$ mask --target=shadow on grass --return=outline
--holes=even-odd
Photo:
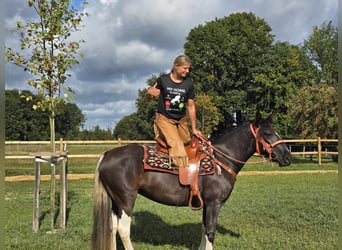
[[[60,194],[61,193],[57,192],[55,194],[55,198],[54,217],[54,222],[55,228],[58,228],[59,226],[60,220],[59,222],[60,210]],[[51,210],[50,203],[49,204],[49,209],[42,211],[39,217],[39,228],[40,228],[42,223],[45,219],[45,218],[47,215],[50,219],[50,208]],[[71,209],[71,205],[67,205],[66,210],[66,222],[65,220],[66,225],[64,226],[67,226]],[[72,200],[75,195],[75,192],[72,191],[68,191],[67,196],[67,204],[69,204],[69,201]]]
[[[131,229],[131,238],[133,243],[142,243],[149,244],[155,246],[161,246],[165,245],[178,246],[184,247],[188,249],[197,249],[201,241],[202,227],[201,223],[186,223],[179,225],[172,225],[165,223],[161,217],[157,215],[153,214],[149,212],[144,211],[134,213]],[[231,237],[239,238],[240,234],[227,229],[219,225],[217,227],[217,232],[218,232],[224,235],[228,235]],[[121,242],[121,240],[118,240],[118,249],[123,249]]]

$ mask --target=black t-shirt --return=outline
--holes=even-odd
[[[194,85],[192,79],[189,77],[185,77],[181,83],[176,83],[172,81],[169,74],[164,74],[157,79],[157,83],[156,88],[160,89],[160,93],[158,105],[158,112],[162,114],[171,119],[179,120],[185,116],[186,112],[186,106],[189,99],[195,99],[195,94]]]

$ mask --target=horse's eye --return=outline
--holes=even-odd
[[[270,131],[266,131],[268,130],[264,131],[264,135],[267,136],[271,136],[273,133]]]

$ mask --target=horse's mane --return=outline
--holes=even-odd
[[[232,128],[228,130],[226,130],[219,132],[212,136],[210,136],[210,141],[213,143],[219,143],[227,141],[227,138],[231,138],[234,137],[235,134],[240,133],[241,129],[242,129],[249,125],[249,122],[246,122],[236,127]]]

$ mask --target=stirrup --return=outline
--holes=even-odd
[[[190,191],[189,206],[191,209],[195,211],[198,210],[202,209],[204,205],[203,200],[199,191],[197,195],[195,195],[194,196],[193,191]],[[197,206],[192,206],[194,205],[193,202],[193,198],[196,197],[197,197],[198,201],[200,205],[196,207]]]

